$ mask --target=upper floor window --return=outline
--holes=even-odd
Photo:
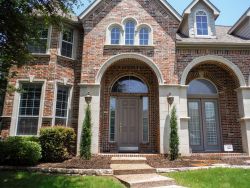
[[[149,43],[149,29],[146,27],[144,27],[140,29],[139,35],[140,41],[140,45],[148,45]]]
[[[203,35],[201,36],[208,35],[208,21],[207,14],[203,11],[198,11],[196,14],[196,21],[197,31],[197,35]]]
[[[64,29],[62,33],[62,38],[61,51],[61,55],[64,56],[71,58],[73,57],[73,49],[74,33],[72,29],[70,29],[66,28],[68,29]]]
[[[39,53],[44,54],[42,53],[47,53],[47,47],[48,37],[49,29],[47,28],[41,28],[41,29],[38,34],[39,39],[33,39],[29,42],[28,47],[29,52],[32,53]]]
[[[121,34],[120,28],[116,27],[114,27],[111,31],[111,44],[120,44],[120,32]]]
[[[125,44],[128,45],[134,45],[135,33],[135,25],[134,21],[128,21],[125,25]]]

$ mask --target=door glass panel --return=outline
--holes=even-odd
[[[200,106],[198,101],[193,101],[195,102],[188,102],[189,115],[190,119],[189,124],[190,144],[190,145],[197,146],[201,145],[201,133],[200,116]]]
[[[207,144],[210,145],[217,145],[218,143],[217,128],[216,113],[216,109],[215,102],[205,102],[205,120],[207,139]]]

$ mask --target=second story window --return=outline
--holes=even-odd
[[[134,45],[135,31],[135,23],[132,21],[128,21],[125,25],[125,44],[128,45]]]
[[[112,29],[111,32],[111,44],[120,44],[120,33],[121,33],[119,28],[117,27],[116,27]]]
[[[61,53],[62,56],[67,56],[65,57],[73,58],[73,39],[74,41],[73,33],[74,33],[72,29],[64,29],[62,35]]]
[[[203,11],[198,11],[196,14],[196,21],[197,31],[197,35],[203,36],[208,35],[208,21],[207,14]]]
[[[140,40],[139,38],[140,41],[140,45],[148,45],[149,43],[149,29],[145,27],[144,27],[140,29],[139,36]]]
[[[29,44],[28,47],[29,52],[31,53],[35,53],[42,54],[47,53],[47,49],[48,35],[48,28],[43,28],[39,31],[38,36],[39,34],[39,39],[32,39]]]

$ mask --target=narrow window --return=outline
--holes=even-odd
[[[140,31],[139,35],[140,39],[140,45],[148,45],[149,43],[149,29],[145,27],[143,28],[141,28]]]
[[[116,27],[112,29],[111,32],[111,44],[120,44],[120,29]]]
[[[38,53],[43,54],[47,52],[47,48],[48,34],[48,28],[41,28],[38,34],[39,39],[31,39],[31,40],[28,45],[28,49],[30,53]]]
[[[2,116],[2,114],[4,103],[4,95],[5,97],[4,93],[1,93],[0,91],[0,116]]]
[[[41,99],[42,84],[22,84],[22,87],[21,87],[23,91],[20,98],[19,113],[17,128],[17,135],[37,135],[38,127],[39,115]]]
[[[146,143],[149,141],[149,126],[148,128],[149,122],[148,123],[149,117],[148,119],[149,115],[149,102],[148,97],[143,97],[143,105],[142,120],[143,126],[142,124],[143,128],[143,133],[142,138],[143,136],[143,142]]]
[[[61,51],[61,55],[64,56],[71,58],[73,57],[73,30],[71,29],[64,29],[63,32],[62,40]]]
[[[197,31],[197,35],[208,35],[208,21],[206,13],[203,11],[199,11],[196,13],[196,17]]]
[[[135,23],[132,21],[130,21],[126,23],[125,28],[125,44],[128,45],[134,45],[135,29]]]
[[[55,125],[67,126],[68,112],[68,108],[69,92],[69,88],[64,86],[58,86],[57,93],[56,109],[55,120]]]
[[[115,125],[116,117],[115,119],[116,115],[116,99],[115,97],[111,97],[110,100],[110,124],[109,122],[110,126],[110,142],[114,142],[115,140]]]

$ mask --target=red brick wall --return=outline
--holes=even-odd
[[[81,60],[83,37],[83,33],[82,29],[74,28],[79,30],[79,34],[77,46],[77,60],[72,60],[64,57],[58,56],[59,37],[60,31],[58,28],[54,27],[52,29],[50,48],[50,54],[43,56],[35,56],[35,59],[31,62],[30,62],[19,68],[15,67],[12,68],[12,71],[16,71],[17,75],[9,80],[9,84],[16,85],[18,79],[29,79],[29,75],[34,75],[35,79],[41,79],[46,80],[45,93],[44,107],[43,112],[43,117],[47,116],[43,120],[42,125],[44,126],[51,125],[53,115],[53,106],[55,98],[54,94],[55,86],[55,81],[63,82],[64,77],[68,79],[68,83],[72,84],[73,88],[72,105],[72,123],[70,126],[77,128],[78,120],[78,114],[79,92],[79,88],[81,68]],[[3,114],[7,118],[12,116],[13,107],[14,101],[14,93],[7,93],[5,99]],[[3,127],[10,127],[10,121],[5,121],[3,117]]]
[[[163,7],[159,1],[149,0],[119,0],[113,1],[109,0],[101,1],[101,5],[94,11],[90,14],[83,24],[85,31],[84,38],[83,53],[81,82],[86,83],[95,83],[95,77],[102,64],[115,55],[126,52],[137,53],[145,55],[151,58],[159,67],[162,72],[163,76],[167,83],[177,83],[177,77],[174,70],[175,62],[175,43],[176,33],[179,23],[177,19],[170,13],[170,11]],[[106,38],[106,31],[108,26],[113,23],[122,23],[122,20],[127,17],[131,17],[137,19],[139,24],[145,23],[150,24],[153,29],[153,48],[127,47],[113,48],[105,46]]]
[[[142,62],[135,60],[125,59],[118,62],[113,66],[110,67],[105,74],[101,84],[101,97],[100,122],[100,148],[101,152],[118,152],[118,147],[117,143],[109,143],[109,109],[111,92],[112,86],[117,79],[123,76],[130,75],[135,75],[142,79],[148,85],[150,93],[147,95],[149,98],[149,144],[140,144],[140,153],[155,153],[159,151],[159,93],[158,82],[157,78],[152,70]],[[124,96],[124,94],[114,94],[113,92],[112,96]],[[142,96],[137,94],[131,95],[128,96]],[[142,135],[142,132],[139,131],[139,135]],[[117,130],[117,124],[116,127]]]

